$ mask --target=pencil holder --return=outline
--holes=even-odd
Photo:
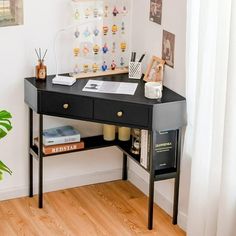
[[[136,79],[141,79],[142,75],[142,63],[138,62],[130,62],[129,65],[129,78]]]

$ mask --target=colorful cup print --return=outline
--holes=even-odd
[[[96,27],[93,32],[93,33],[95,37],[99,35],[99,30],[96,28],[98,27]]]
[[[90,15],[90,10],[87,8],[84,13],[85,14],[85,18],[88,19]]]
[[[75,74],[78,74],[79,72],[79,68],[78,64],[76,64],[73,71],[74,71]]]
[[[80,49],[77,47],[73,49],[74,56],[77,57],[79,56]]]
[[[83,67],[83,72],[86,73],[87,73],[89,69],[89,65],[88,64],[84,64]]]
[[[111,70],[115,70],[116,69],[116,65],[114,60],[113,59],[111,66]]]
[[[105,43],[102,49],[102,50],[105,55],[108,51],[108,48],[107,43]]]
[[[99,68],[97,64],[95,62],[92,66],[92,69],[95,74],[97,72]]]
[[[116,7],[117,6],[115,6],[112,13],[114,17],[118,15],[119,13]]]
[[[108,11],[109,7],[106,5],[104,8],[104,17],[108,17],[109,13],[109,9]]]
[[[112,34],[115,35],[118,30],[117,24],[116,26],[115,23],[112,27]]]
[[[75,38],[79,38],[80,34],[79,30],[77,28],[76,31],[74,33]]]
[[[107,66],[105,61],[104,60],[102,67],[101,66],[102,70],[102,71],[106,71],[108,68],[108,66]]]
[[[103,26],[103,34],[106,35],[107,35],[109,30],[108,26]]]
[[[95,44],[93,48],[94,53],[96,56],[99,52],[100,47],[96,44]]]
[[[120,47],[122,52],[125,52],[127,45],[125,42],[121,42]]]
[[[95,7],[93,11],[94,17],[95,18],[99,17],[98,16],[98,9],[96,8]]]
[[[79,20],[80,16],[79,11],[77,8],[74,14],[74,16],[75,20]]]
[[[83,52],[84,56],[87,56],[89,53],[89,49],[86,43],[83,48]]]
[[[124,59],[125,58],[121,57],[120,62],[121,67],[123,67],[125,63],[124,64]]]
[[[84,35],[86,38],[90,36],[91,34],[91,33],[88,28],[88,26],[84,32]]]

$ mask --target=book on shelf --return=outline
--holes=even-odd
[[[52,128],[44,130],[43,133],[43,143],[45,146],[61,144],[70,143],[80,142],[81,137],[79,131],[74,128],[75,127],[69,126],[62,126],[60,127]]]
[[[49,146],[43,145],[43,152],[45,155],[61,153],[76,150],[84,149],[85,146],[83,141],[79,141],[81,142],[69,143],[59,144],[55,145],[51,145]],[[39,146],[38,139],[39,138],[34,138],[34,143],[37,147]]]
[[[154,162],[154,166],[155,170],[159,170],[171,168],[176,168],[177,148],[177,130],[172,130],[168,131],[160,131],[162,132],[155,131],[154,135],[156,136],[156,142],[154,146],[154,157],[155,155]]]
[[[140,163],[144,168],[148,169],[149,167],[149,155],[150,147],[149,149],[150,141],[150,136],[148,130],[141,130],[141,148],[140,159]]]

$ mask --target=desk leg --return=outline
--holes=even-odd
[[[122,176],[122,180],[127,180],[128,175],[127,172],[128,174],[127,165],[127,155],[123,153],[123,163]]]
[[[182,134],[181,136],[181,131],[179,128],[178,132],[177,141],[177,175],[175,179],[174,196],[173,216],[172,222],[173,224],[177,224],[178,210],[179,191],[179,187],[180,171],[180,167],[181,149],[181,142]]]
[[[149,158],[150,171],[149,184],[149,195],[148,212],[148,229],[151,230],[152,230],[153,226],[153,213],[154,195],[154,169],[153,156],[154,158],[153,151],[154,147],[153,136],[153,132],[151,132],[150,137],[151,150]]]
[[[30,153],[30,150],[33,144],[33,112],[31,108],[29,108],[29,197],[33,197],[33,157]]]
[[[43,144],[42,136],[43,130],[43,115],[40,114],[39,117],[39,148],[38,152],[39,164],[39,189],[38,202],[38,206],[39,208],[43,208],[43,150],[42,152]]]

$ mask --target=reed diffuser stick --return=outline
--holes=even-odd
[[[41,58],[41,48],[39,48],[39,51],[40,61],[42,61]]]
[[[40,59],[37,49],[36,51],[36,49],[35,47],[35,51],[38,58],[39,61]]]
[[[48,49],[47,48],[43,56],[42,61],[44,61],[44,59],[47,53]]]

